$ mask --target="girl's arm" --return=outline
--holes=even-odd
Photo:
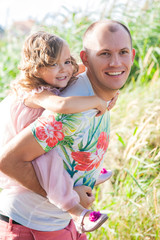
[[[107,102],[96,96],[77,96],[63,97],[57,96],[50,92],[46,90],[42,92],[37,94],[25,100],[25,104],[29,107],[38,108],[38,107],[42,107],[53,112],[59,113],[68,114],[76,113],[86,111],[90,109],[94,109],[94,108],[98,110],[98,116],[104,114],[107,108]]]

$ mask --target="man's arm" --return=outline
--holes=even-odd
[[[0,171],[19,182],[19,183],[28,189],[29,189],[45,197],[46,197],[46,193],[45,191],[41,186],[39,182],[31,162],[34,159],[45,153],[45,152],[37,142],[34,137],[31,131],[30,127],[28,127],[22,131],[6,145],[3,148],[3,149],[0,154]]]
[[[34,159],[45,153],[45,152],[35,139],[31,131],[30,127],[27,127],[8,143],[3,149],[0,154],[0,171],[19,182],[20,184],[36,193],[41,195],[44,197],[48,196],[47,195],[45,191],[41,186],[39,182],[31,162]],[[94,197],[92,193],[92,189],[90,187],[86,186],[78,186],[73,189],[79,194],[81,206],[87,207],[91,206],[95,198]]]

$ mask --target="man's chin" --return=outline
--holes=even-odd
[[[124,82],[123,80],[123,82],[115,84],[112,88],[114,90],[119,90],[120,89],[125,85],[126,81]]]

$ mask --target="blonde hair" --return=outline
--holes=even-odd
[[[31,91],[32,89],[36,89],[41,86],[49,86],[54,87],[47,83],[41,78],[38,75],[38,69],[42,67],[48,67],[52,66],[55,62],[57,62],[60,56],[65,41],[59,37],[53,34],[48,33],[43,31],[39,31],[39,32],[33,34],[28,37],[25,42],[24,45],[22,52],[22,60],[20,65],[19,68],[23,74],[23,77],[19,77],[17,80],[12,83],[12,89],[13,89],[17,92],[19,91],[18,90],[22,88],[26,91]],[[73,57],[71,55],[71,62],[73,66],[73,74],[70,80],[70,82],[71,82],[77,78],[75,76],[78,71],[78,65]]]

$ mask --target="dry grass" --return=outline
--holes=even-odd
[[[159,92],[160,88],[160,82],[159,80],[153,83],[151,82],[148,86],[142,87],[137,87],[130,92],[128,87],[122,91],[116,106],[112,111],[111,122],[112,122],[111,131],[111,139],[110,144],[106,158],[105,164],[107,168],[111,168],[114,172],[112,179],[103,185],[103,189],[101,188],[96,189],[96,202],[94,207],[98,209],[103,209],[109,216],[109,220],[97,231],[88,235],[93,240],[97,239],[100,240],[149,240],[154,239],[158,240],[160,237],[160,96]]]

